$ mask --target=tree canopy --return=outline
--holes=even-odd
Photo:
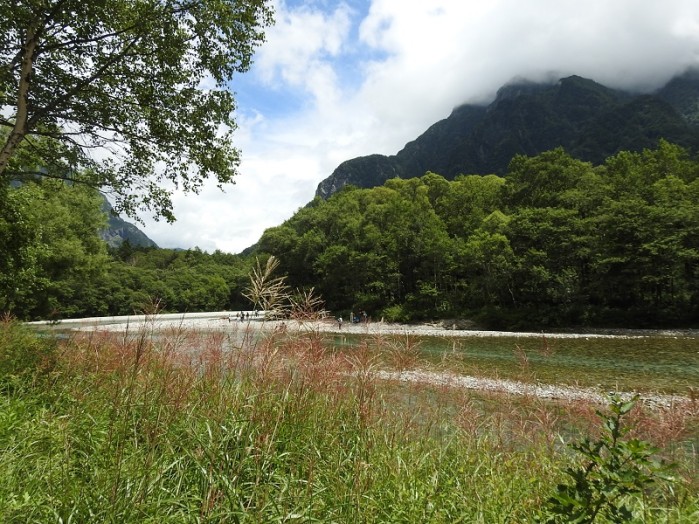
[[[84,185],[78,185],[52,179],[37,179],[13,188],[5,186],[0,192],[0,298],[0,311],[8,311],[21,318],[48,317],[60,310],[62,315],[71,314],[72,303],[83,290],[92,287],[92,282],[102,277],[108,258],[105,244],[97,234],[106,224],[106,218],[100,207],[101,199],[97,191]]]
[[[213,178],[220,185],[232,181],[239,163],[239,154],[229,141],[236,124],[233,117],[234,97],[228,86],[234,74],[248,70],[254,48],[264,40],[263,29],[272,22],[272,9],[265,0],[0,0],[0,105],[8,109],[0,118],[0,125],[4,132],[0,141],[0,182],[41,176],[68,178],[113,192],[116,210],[132,214],[140,208],[173,221],[169,186],[196,192],[207,179]]]
[[[696,204],[699,188],[699,163],[680,147],[661,140],[657,149],[617,153],[598,166],[573,158],[562,147],[533,156],[515,156],[505,177],[468,175],[449,181],[432,172],[420,178],[388,180],[383,186],[370,189],[345,188],[327,200],[317,199],[283,224],[264,232],[257,249],[278,257],[292,287],[314,286],[326,300],[329,310],[368,311],[374,316],[394,320],[467,317],[481,320],[486,326],[530,329],[535,326],[610,325],[634,327],[693,325],[699,317],[699,215]]]
[[[620,152],[597,166],[573,158],[560,148],[532,157],[516,156],[506,177],[467,175],[448,181],[434,172],[419,178],[389,180],[382,186],[367,190],[348,186],[327,200],[317,198],[284,223],[265,232],[251,255],[139,248],[126,243],[108,252],[97,234],[105,223],[96,189],[52,179],[32,179],[20,185],[0,185],[0,309],[26,319],[126,314],[147,310],[154,304],[168,311],[234,310],[252,307],[244,294],[254,259],[275,255],[289,286],[300,291],[313,287],[324,299],[328,309],[340,315],[365,310],[371,317],[398,320],[470,318],[485,327],[530,329],[555,326],[694,327],[699,315],[699,163],[686,150],[663,141],[656,149],[638,153]]]

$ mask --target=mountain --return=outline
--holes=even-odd
[[[436,123],[395,155],[388,156],[376,154],[347,160],[338,166],[332,174],[318,185],[316,196],[327,198],[348,184],[363,188],[376,187],[393,177],[408,178],[422,176],[427,171],[432,171],[452,180],[457,174],[504,174],[512,157],[518,154],[534,155],[561,146],[574,157],[597,164],[621,150],[637,151],[646,148],[653,148],[661,138],[693,150],[699,148],[699,71],[692,70],[673,79],[653,94],[636,94],[608,88],[592,80],[576,76],[565,77],[553,84],[542,84],[524,81],[514,82],[501,88],[493,102],[487,105],[465,105],[455,108],[450,116]]]
[[[660,98],[668,103],[688,122],[693,126],[699,126],[699,69],[693,69],[688,71],[684,74],[674,78],[661,89],[657,93]]]
[[[105,197],[102,207],[108,218],[108,224],[106,229],[101,232],[102,239],[106,241],[109,246],[113,248],[119,247],[123,242],[128,240],[131,245],[135,247],[158,247],[156,243],[153,241],[135,225],[124,220],[113,213],[113,208]]]

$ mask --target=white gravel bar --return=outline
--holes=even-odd
[[[29,323],[35,325],[53,325],[82,330],[133,331],[144,327],[150,330],[165,330],[175,328],[202,330],[239,330],[243,328],[253,330],[263,330],[314,331],[344,334],[383,335],[408,335],[462,338],[473,337],[557,338],[564,339],[587,338],[640,338],[652,336],[685,337],[699,337],[699,330],[600,330],[592,332],[580,333],[537,331],[502,331],[467,329],[448,329],[438,324],[404,324],[383,322],[353,323],[343,322],[342,327],[333,319],[309,321],[287,320],[263,320],[264,312],[243,311],[247,316],[243,322],[240,321],[240,311],[221,311],[200,313],[175,313],[169,314],[96,317],[55,321],[37,321]]]

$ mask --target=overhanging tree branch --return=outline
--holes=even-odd
[[[153,189],[147,177],[163,178],[195,192],[208,177],[214,177],[219,184],[230,181],[237,173],[238,151],[229,144],[230,131],[236,127],[231,114],[234,108],[232,93],[225,87],[234,73],[248,70],[254,48],[265,38],[261,30],[272,22],[271,0],[47,0],[0,0],[0,103],[11,106],[13,116],[0,119],[0,129],[6,128],[0,150],[0,181],[7,173],[33,170],[22,164],[31,150],[36,156],[36,166],[49,149],[30,149],[18,156],[17,152],[31,135],[58,142],[77,169],[82,164],[98,172],[107,186],[118,181],[114,189],[132,203],[129,187]],[[197,89],[205,78],[215,78],[217,88],[205,92]],[[152,201],[165,202],[160,188],[155,196],[141,195],[147,208]],[[105,154],[90,158],[89,151],[105,147]],[[119,145],[112,153],[109,144]],[[61,147],[51,149],[51,156]]]

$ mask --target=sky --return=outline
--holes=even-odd
[[[276,24],[266,31],[266,42],[257,49],[251,71],[235,77],[231,83],[237,102],[234,144],[241,152],[240,176],[222,192],[211,182],[198,194],[175,194],[173,200],[177,221],[173,224],[142,216],[145,226],[138,226],[161,247],[237,253],[257,242],[265,229],[279,225],[313,199],[317,185],[345,160],[374,153],[392,155],[462,103],[487,103],[493,99],[499,87],[515,79],[550,80],[576,74],[609,86],[648,93],[688,67],[699,66],[699,0],[274,0]]]

